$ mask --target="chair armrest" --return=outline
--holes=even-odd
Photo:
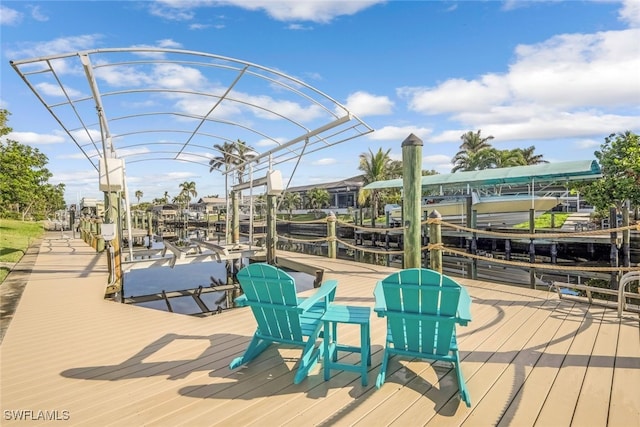
[[[465,287],[461,286],[460,298],[458,302],[457,315],[460,324],[465,325],[472,320],[471,315],[470,309],[471,303],[471,299]]]
[[[319,289],[311,296],[305,299],[298,305],[298,309],[300,312],[304,312],[310,309],[314,305],[319,302],[323,300],[328,305],[329,302],[333,301],[335,294],[338,282],[334,279],[330,280],[324,281]]]
[[[247,299],[246,295],[242,295],[234,299],[235,304],[239,307],[243,307],[247,305]]]
[[[374,310],[378,315],[380,317],[384,317],[386,312],[386,302],[382,285],[382,281],[378,281],[374,289],[374,297],[375,301]]]

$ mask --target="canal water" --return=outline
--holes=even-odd
[[[131,270],[125,273],[124,278],[123,294],[125,298],[175,291],[188,290],[195,290],[200,286],[206,288],[219,281],[226,284],[226,262],[206,262],[177,265],[173,267],[155,267]],[[175,313],[192,315],[202,313],[192,296],[170,297],[171,307]],[[200,297],[207,307],[214,313],[219,308],[226,309],[226,296],[224,291],[216,292],[202,293]],[[314,277],[305,273],[286,271],[295,279],[297,291],[301,292],[313,288]],[[143,307],[167,311],[167,305],[164,299],[134,304]],[[163,249],[163,242],[153,242],[152,249]],[[242,259],[242,265],[248,265],[248,259]]]

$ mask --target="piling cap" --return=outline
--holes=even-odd
[[[435,209],[429,214],[429,218],[442,218],[442,215]]]
[[[412,132],[402,143],[402,147],[407,146],[423,146],[423,141],[415,135]]]

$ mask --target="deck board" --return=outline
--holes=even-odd
[[[470,409],[460,402],[454,372],[446,364],[394,357],[389,362],[387,381],[379,391],[375,386],[384,347],[385,319],[371,316],[372,362],[368,376],[369,386],[362,387],[358,373],[332,370],[330,381],[324,381],[320,364],[301,385],[292,384],[300,349],[274,345],[250,364],[230,371],[227,364],[245,349],[256,326],[249,308],[229,310],[209,317],[193,317],[103,300],[107,276],[105,255],[96,253],[80,239],[45,238],[20,302],[0,346],[0,404],[3,425],[56,424],[60,421],[15,421],[6,417],[20,410],[69,411],[69,426],[177,426],[250,425],[326,426],[333,425],[502,425],[581,425],[635,426],[640,418],[640,328],[637,314],[625,313],[621,320],[615,310],[557,298],[556,293],[459,278],[472,297],[472,323],[458,329],[463,371],[474,403]],[[324,278],[339,280],[336,303],[372,306],[374,283],[397,269],[280,251],[278,255],[325,270]],[[357,328],[341,330],[340,341],[354,346],[360,340]],[[342,360],[355,362],[359,355],[341,353]]]

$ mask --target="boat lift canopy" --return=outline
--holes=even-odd
[[[537,184],[559,182],[596,179],[602,176],[598,163],[594,160],[558,162],[515,167],[487,169],[475,171],[465,171],[447,174],[437,174],[422,177],[422,187],[455,189],[462,188],[495,185],[527,185],[533,182]],[[378,181],[368,184],[364,188],[369,190],[389,188],[403,188],[403,178],[390,180]]]
[[[139,47],[98,49],[66,53],[35,58],[11,60],[12,66],[94,168],[99,172],[101,159],[116,158],[125,160],[129,174],[134,164],[141,162],[171,160],[199,164],[209,169],[211,160],[223,154],[213,146],[242,140],[256,152],[251,161],[254,173],[282,164],[371,132],[371,128],[331,97],[303,82],[278,71],[245,61],[208,53],[173,49]]]

